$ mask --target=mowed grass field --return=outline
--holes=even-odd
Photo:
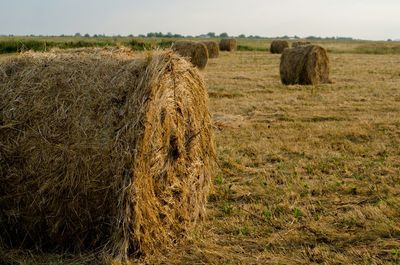
[[[214,123],[218,155],[218,166],[213,180],[214,186],[209,198],[208,216],[190,236],[188,240],[163,257],[150,257],[145,261],[151,264],[400,264],[400,54],[375,55],[358,53],[347,53],[344,47],[352,51],[355,46],[350,47],[345,43],[329,43],[327,48],[343,52],[330,53],[332,84],[317,86],[281,86],[279,75],[279,55],[273,55],[266,52],[247,52],[221,53],[220,58],[211,60],[203,73],[209,90],[210,108]],[[93,260],[87,261],[89,256],[47,255],[34,253],[2,251],[0,255],[6,255],[13,264],[40,264],[48,262],[55,264],[93,264]]]

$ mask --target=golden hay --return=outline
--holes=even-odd
[[[235,51],[237,48],[237,41],[234,39],[221,39],[220,43],[219,44],[219,49],[222,51]]]
[[[213,41],[203,41],[205,42],[201,42],[207,47],[209,58],[218,58],[219,56],[219,46],[217,42]]]
[[[27,53],[0,63],[0,203],[0,243],[10,247],[19,247],[75,251],[103,249],[112,256],[121,259],[142,254],[160,253],[170,248],[204,215],[213,162],[215,157],[207,93],[203,80],[196,69],[171,51],[149,53],[146,57],[120,56],[118,52],[109,52],[98,50],[93,52],[65,53]]]
[[[280,54],[287,48],[289,48],[289,44],[288,41],[282,40],[275,40],[271,42],[270,48],[270,52],[274,54]]]
[[[322,83],[330,83],[329,74],[329,59],[324,48],[314,45],[309,45],[305,46],[299,46],[295,48],[285,49],[281,57],[280,66],[280,74],[282,83],[286,85],[300,84],[301,85],[316,85]]]
[[[173,50],[177,52],[181,56],[189,58],[189,60],[192,64],[200,69],[204,69],[206,67],[208,60],[209,56],[208,53],[207,48],[204,44],[196,42],[190,41],[176,41],[172,47]]]
[[[304,41],[297,41],[292,43],[292,48],[297,48],[295,47],[301,46],[310,45],[311,43],[312,42]]]

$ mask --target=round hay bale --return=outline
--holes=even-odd
[[[289,42],[284,40],[275,40],[271,42],[270,48],[270,52],[274,54],[280,54],[287,48],[289,48]]]
[[[104,249],[114,257],[122,259],[135,255],[161,252],[176,243],[204,214],[215,153],[206,89],[202,78],[194,67],[171,51],[149,53],[145,57],[121,56],[116,52],[102,53],[27,53],[0,63],[0,203],[0,243],[10,247],[40,248],[44,250],[62,250],[75,251]]]
[[[301,46],[310,45],[311,43],[312,42],[304,41],[297,41],[292,43],[292,48],[297,48],[295,47]]]
[[[174,43],[172,47],[173,50],[183,57],[187,57],[191,63],[195,66],[200,69],[204,69],[206,67],[208,60],[209,56],[208,54],[207,47],[202,43],[195,42],[191,41],[179,41]]]
[[[213,41],[204,41],[206,42],[201,42],[207,47],[209,58],[218,58],[219,56],[219,46],[217,42]]]
[[[330,83],[329,74],[329,59],[326,50],[320,46],[312,45],[308,45],[289,49],[285,49],[281,57],[280,66],[280,74],[282,83],[286,85],[300,84],[301,85],[316,85],[322,83]]]
[[[221,39],[220,43],[219,44],[219,49],[222,51],[235,51],[237,48],[237,41],[234,39]]]

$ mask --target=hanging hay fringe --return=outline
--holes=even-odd
[[[292,43],[292,48],[297,48],[295,47],[301,46],[310,45],[311,43],[312,42],[304,41],[297,41]]]
[[[324,48],[314,45],[309,45],[305,46],[300,46],[296,48],[285,49],[281,57],[280,68],[280,74],[282,83],[286,85],[300,84],[301,85],[316,85],[322,83],[330,83],[329,74],[329,59]]]
[[[0,243],[10,247],[39,248],[45,250],[58,250],[79,251],[103,248],[114,257],[122,259],[135,255],[157,253],[169,249],[200,219],[204,216],[206,200],[209,189],[212,166],[215,155],[208,104],[208,98],[204,83],[197,70],[187,62],[170,51],[152,53],[143,58],[125,54],[126,51],[107,51],[97,50],[66,53],[56,52],[42,54],[36,53],[27,53],[0,63],[0,205]]]
[[[219,56],[219,46],[217,42],[213,41],[204,41],[206,42],[201,42],[207,47],[209,58],[218,58]]]
[[[207,49],[207,47],[202,43],[195,42],[191,41],[177,41],[179,42],[175,42],[172,48],[176,52],[183,57],[187,57],[192,64],[200,69],[204,69],[206,66],[208,61],[209,55]]]
[[[221,39],[220,43],[219,44],[219,49],[222,51],[235,51],[237,48],[237,41],[234,39]]]
[[[280,54],[287,48],[289,48],[289,44],[288,41],[280,40],[275,40],[271,42],[270,48],[270,52],[274,54]]]

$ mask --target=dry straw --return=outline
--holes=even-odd
[[[220,43],[219,44],[219,49],[222,51],[235,51],[237,48],[237,41],[234,39],[221,39]]]
[[[301,85],[316,85],[322,83],[330,83],[329,74],[329,59],[324,48],[314,45],[308,45],[289,49],[285,49],[281,57],[280,68],[280,74],[282,83],[286,85],[300,84]]]
[[[0,63],[0,220],[0,243],[10,247],[19,247],[76,251],[100,249],[119,259],[140,254],[158,253],[171,247],[204,215],[213,161],[215,157],[207,94],[203,80],[196,69],[171,51],[155,52],[144,57],[135,57],[119,50],[83,50],[73,53],[52,52],[43,54],[27,53]]]
[[[292,48],[297,48],[295,47],[301,46],[310,45],[311,43],[312,42],[304,41],[297,41],[292,43]]]
[[[218,58],[219,56],[219,46],[217,42],[213,41],[203,41],[205,42],[201,42],[207,47],[209,58]]]
[[[288,41],[282,40],[275,40],[271,42],[270,48],[270,52],[274,54],[280,54],[287,48],[289,48],[289,44]]]
[[[175,51],[180,55],[184,57],[189,58],[189,60],[192,64],[200,69],[204,69],[206,66],[208,61],[209,55],[207,49],[207,47],[202,43],[190,41],[176,41],[172,47],[173,50]]]

